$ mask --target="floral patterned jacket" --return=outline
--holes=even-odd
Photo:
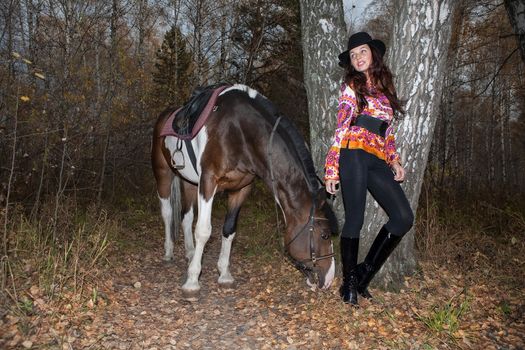
[[[337,125],[331,146],[326,157],[325,168],[325,180],[339,180],[339,157],[341,148],[360,149],[372,154],[385,161],[390,165],[399,160],[399,155],[396,150],[395,141],[392,125],[393,115],[393,111],[387,98],[384,94],[378,92],[373,96],[365,96],[368,105],[360,114],[366,114],[385,121],[389,124],[384,138],[378,135],[358,126],[350,126],[358,114],[358,106],[355,92],[347,85],[343,83],[341,89],[339,99],[339,109],[337,117]]]

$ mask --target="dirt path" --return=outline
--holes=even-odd
[[[315,320],[318,312],[312,312],[310,303],[312,298],[319,302],[327,301],[333,298],[332,293],[314,293],[308,290],[300,274],[292,270],[280,257],[276,256],[277,263],[264,267],[254,266],[253,258],[243,261],[239,254],[233,254],[231,271],[236,281],[234,288],[222,288],[218,286],[216,264],[221,241],[215,235],[209,242],[204,256],[200,296],[194,300],[183,299],[180,288],[184,281],[187,266],[179,240],[175,255],[175,263],[162,263],[162,242],[154,249],[146,251],[144,255],[137,254],[126,256],[113,273],[114,279],[107,293],[112,301],[104,313],[95,315],[92,324],[87,326],[87,331],[100,337],[90,345],[94,348],[131,349],[254,349],[343,348],[339,341],[335,342],[326,331],[326,325]]]

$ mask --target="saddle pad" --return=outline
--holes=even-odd
[[[188,129],[183,133],[175,131],[173,127],[175,118],[179,118],[178,113],[186,107],[179,108],[173,112],[171,114],[166,121],[160,134],[160,136],[175,136],[180,139],[185,140],[193,139],[203,126],[211,113],[216,101],[218,96],[222,91],[228,87],[227,85],[215,89],[211,95],[202,112],[196,119],[193,126],[189,125],[187,126],[192,128],[190,133]],[[190,118],[188,118],[187,123],[190,124]],[[181,124],[178,121],[177,124]]]

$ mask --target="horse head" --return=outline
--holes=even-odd
[[[313,288],[316,286],[322,289],[328,289],[332,283],[335,275],[335,264],[333,246],[331,239],[332,236],[338,233],[338,224],[337,219],[331,207],[326,200],[324,188],[321,189],[313,200],[307,222],[301,225],[297,225],[298,229],[295,230],[286,244],[286,251],[293,265],[306,276],[308,285]]]

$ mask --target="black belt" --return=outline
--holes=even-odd
[[[386,131],[388,127],[388,123],[377,118],[372,117],[364,114],[359,114],[352,123],[351,126],[356,126],[364,128],[371,132],[376,134],[384,138]]]

